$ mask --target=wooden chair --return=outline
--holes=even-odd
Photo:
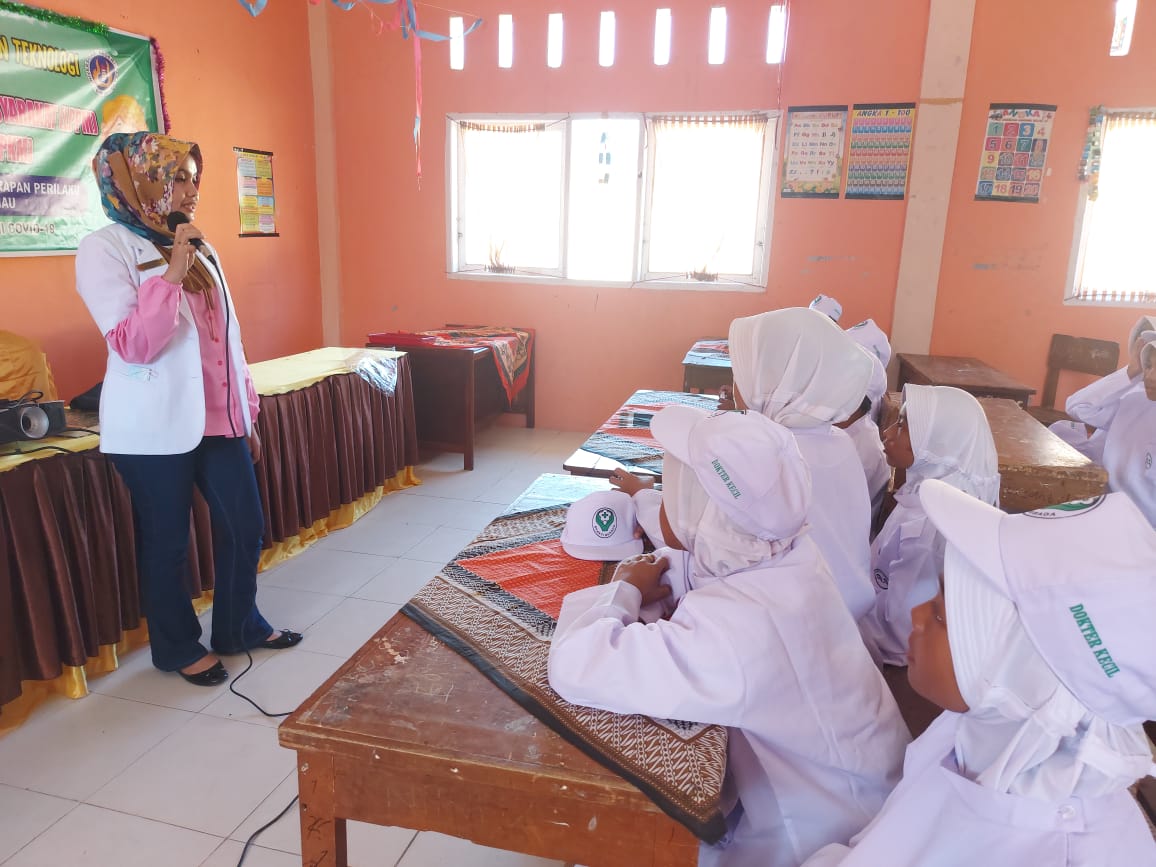
[[[1027,411],[1045,426],[1070,417],[1062,410],[1054,408],[1060,371],[1067,370],[1103,376],[1113,372],[1117,369],[1120,351],[1119,344],[1113,341],[1078,337],[1062,334],[1053,334],[1047,361],[1047,372],[1042,393],[1040,406],[1026,407]]]

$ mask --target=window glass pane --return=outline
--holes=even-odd
[[[511,68],[513,60],[513,27],[512,14],[499,14],[498,19],[498,65],[502,68]]]
[[[608,119],[574,119],[571,126],[567,276],[575,279],[629,281],[633,278],[637,219],[637,197],[638,149],[641,121],[633,118],[612,118]]]
[[[655,121],[652,157],[654,161],[648,271],[663,273],[691,273],[753,275],[760,211],[759,191],[767,125],[766,119],[676,119]]]
[[[656,12],[654,50],[654,61],[655,65],[663,66],[669,63],[671,55],[672,20],[671,10],[667,8],[658,8]]]
[[[464,27],[463,18],[458,16],[452,16],[449,20],[450,52],[450,68],[454,70],[464,70]]]
[[[562,65],[563,47],[563,13],[549,13],[548,18],[547,55],[547,63],[550,68],[558,68]]]
[[[1147,252],[1152,244],[1152,203],[1156,196],[1156,161],[1151,157],[1156,151],[1156,117],[1108,116],[1103,139],[1097,199],[1087,205],[1090,210],[1080,287],[1088,294],[1104,295],[1117,300],[1131,300],[1142,294],[1156,292],[1156,274],[1147,261]]]
[[[768,26],[766,60],[767,64],[780,64],[783,60],[785,50],[786,30],[786,6],[779,4],[772,6],[769,13]]]
[[[514,267],[521,269],[559,269],[564,139],[563,124],[473,124],[459,123],[461,200],[460,214],[465,266],[484,265],[498,271]]]
[[[708,35],[708,63],[712,65],[719,65],[725,61],[726,47],[726,29],[727,16],[725,7],[713,7],[710,12]]]
[[[611,11],[602,11],[600,17],[599,44],[599,64],[603,67],[613,67],[615,55],[616,25],[615,13]]]

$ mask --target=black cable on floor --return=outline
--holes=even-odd
[[[248,666],[239,674],[235,678],[231,678],[229,682],[229,691],[246,701],[264,715],[271,718],[279,718],[289,716],[293,711],[278,713],[273,713],[266,710],[258,704],[252,699],[236,690],[235,685],[242,677],[250,671],[253,665],[253,658],[248,648],[245,652],[248,659]]]
[[[278,821],[289,811],[298,800],[298,796],[294,796],[287,806],[274,818],[251,834],[245,843],[240,857],[236,867],[242,867],[250,847],[259,835]]]

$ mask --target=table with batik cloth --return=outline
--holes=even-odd
[[[640,389],[632,395],[588,440],[563,463],[563,469],[575,475],[608,478],[615,469],[623,466],[635,474],[661,477],[663,450],[650,433],[650,420],[656,412],[667,405],[684,405],[713,410],[717,407],[717,396]]]
[[[694,865],[698,839],[717,840],[725,829],[719,804],[727,754],[724,727],[611,713],[566,703],[546,682],[549,645],[564,594],[608,580],[613,564],[576,560],[563,553],[559,540],[569,502],[608,485],[603,480],[546,474],[477,537],[280,726],[279,743],[297,751],[303,865],[334,867],[346,865],[345,822],[349,820],[435,831],[543,857],[596,865]]]
[[[687,353],[683,360],[684,372],[683,391],[717,392],[721,387],[730,385],[733,378],[728,339],[709,339],[696,342]]]
[[[57,448],[0,458],[0,731],[18,725],[35,705],[53,693],[77,698],[87,694],[86,677],[116,669],[119,654],[147,642],[138,590],[131,501],[111,463],[97,450],[98,436],[86,435],[0,446],[0,453],[49,445]],[[330,348],[252,365],[254,381],[262,401],[257,427],[263,442],[263,457],[255,466],[266,522],[262,567],[278,562],[327,532],[348,525],[390,490],[417,483],[411,471],[417,455],[408,360],[396,353],[380,353],[396,373],[396,390],[389,396],[349,370],[346,361],[364,350]],[[184,579],[199,611],[210,606],[214,575],[209,514],[198,494],[192,511],[189,567]],[[70,416],[70,424],[95,425],[95,417]]]

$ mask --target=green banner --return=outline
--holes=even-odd
[[[0,2],[0,254],[32,255],[74,250],[82,237],[106,223],[90,164],[101,142],[113,132],[157,131],[160,112],[157,81],[149,39],[118,32],[101,25],[10,2]]]

